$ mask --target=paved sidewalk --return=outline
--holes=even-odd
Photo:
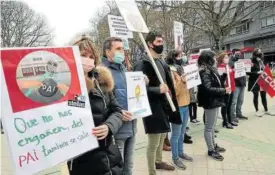
[[[203,136],[203,124],[198,125],[194,124],[189,124],[191,130],[189,132],[193,138],[194,143],[191,145],[184,145],[185,149],[185,152],[194,158],[194,162],[192,163],[186,162],[187,170],[183,171],[179,170],[172,172],[159,171],[157,175],[175,175],[179,174],[194,175],[258,175],[263,174],[268,175],[275,174],[275,116],[265,116],[261,118],[255,117],[253,113],[254,109],[252,102],[252,98],[251,93],[245,93],[245,103],[243,107],[245,114],[249,117],[249,121],[241,121],[239,126],[232,130],[221,128],[221,120],[218,121],[217,128],[221,131],[217,135],[217,142],[228,150],[223,154],[225,158],[223,162],[218,162],[207,157],[206,152],[206,147]],[[138,122],[138,130],[134,166],[134,175],[147,175],[146,152],[147,138],[144,133],[144,127],[140,119]],[[7,143],[3,134],[1,137],[1,175],[12,175],[11,159],[9,157],[7,149]],[[67,175],[67,167],[60,165],[38,174],[41,175]],[[271,111],[275,111],[275,98],[273,99],[268,98],[268,103]],[[171,163],[171,152],[164,152],[163,157],[164,161]],[[199,108],[198,115],[201,122],[202,110]],[[261,108],[261,103],[259,105]]]

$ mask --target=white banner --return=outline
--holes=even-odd
[[[149,33],[149,30],[138,8],[135,1],[133,0],[121,1],[123,0],[115,0],[120,12],[124,19],[127,26],[130,31],[140,32],[145,33]]]
[[[126,72],[127,90],[128,107],[128,111],[132,112],[133,114],[133,118],[139,118],[146,117],[152,114],[151,111],[150,105],[148,99],[146,86],[143,73],[141,72]]]
[[[201,78],[200,78],[198,66],[195,64],[190,64],[192,65],[188,65],[183,67],[184,69],[184,73],[186,74],[187,88],[190,89],[201,84]]]
[[[183,38],[183,24],[179,22],[175,21],[174,22],[174,42],[175,48],[176,50],[181,48],[184,41]]]
[[[108,22],[109,26],[110,34],[111,37],[128,38],[133,38],[133,33],[130,31],[128,29],[123,18],[123,17],[120,16],[108,15]]]
[[[2,97],[1,102],[3,122],[4,128],[7,135],[9,147],[16,175],[30,175],[71,159],[99,146],[96,137],[92,136],[91,132],[94,125],[91,109],[83,72],[80,55],[79,51],[77,47],[63,47],[61,48],[25,48],[1,49],[1,78],[3,82],[1,85],[1,91]]]
[[[241,77],[246,76],[246,70],[244,62],[236,62],[234,63],[235,73],[235,78],[237,78]]]

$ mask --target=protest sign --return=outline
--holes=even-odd
[[[128,44],[128,39],[122,39],[123,45],[124,50],[130,50],[129,43]]]
[[[235,78],[237,78],[241,77],[246,76],[246,70],[244,62],[236,62],[234,63],[235,73]]]
[[[147,91],[143,73],[141,72],[126,72],[127,89],[127,93],[128,111],[132,112],[133,114],[133,118],[140,118],[148,116],[152,114],[150,106],[147,95]]]
[[[149,33],[149,30],[139,10],[135,1],[133,0],[122,1],[120,0],[115,0],[121,14],[122,15],[129,30],[133,31],[138,32],[139,36],[148,55],[152,65],[161,84],[165,83],[164,82],[158,69],[151,54],[147,44],[142,34],[143,33]],[[171,97],[170,96],[170,95],[167,91],[165,94],[172,110],[172,111],[176,111],[176,109]]]
[[[116,3],[120,11],[121,15],[122,15],[129,30],[132,31],[146,33],[150,32],[144,20],[139,11],[135,1],[133,0],[122,1],[120,0],[116,0]]]
[[[128,29],[123,18],[123,17],[120,16],[108,15],[108,19],[110,34],[111,37],[129,38],[133,38],[133,33],[130,31]]]
[[[200,78],[198,66],[195,64],[190,64],[192,65],[188,65],[183,67],[184,69],[184,73],[186,74],[187,88],[190,89],[201,84],[201,80]]]
[[[174,42],[175,48],[176,50],[181,48],[182,45],[184,41],[183,40],[183,24],[179,22],[175,21],[174,22]]]
[[[245,71],[247,72],[251,72],[251,70],[252,64],[251,59],[239,59],[238,62],[243,62],[245,67]]]
[[[7,135],[9,147],[16,175],[30,175],[38,172],[73,158],[99,146],[96,137],[91,135],[91,131],[94,125],[91,109],[83,72],[80,55],[79,51],[77,47],[63,47],[61,48],[23,48],[1,49],[1,79],[4,80],[1,85],[3,97],[1,100],[2,114],[5,131]]]

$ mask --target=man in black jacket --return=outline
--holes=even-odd
[[[243,77],[235,78],[235,86],[236,86],[235,90],[232,95],[233,95],[232,100],[231,111],[232,117],[235,122],[238,122],[238,119],[245,120],[249,119],[243,115],[242,112],[242,106],[244,99],[244,95],[246,84],[246,76]],[[230,67],[231,65],[234,69],[234,63],[238,61],[241,57],[240,53],[235,53],[240,50],[236,49],[233,49],[232,51],[232,55],[230,58]]]
[[[143,120],[145,131],[148,137],[147,155],[148,169],[150,175],[156,175],[156,169],[168,170],[172,171],[176,168],[162,161],[162,151],[164,140],[166,136],[167,132],[170,132],[170,128],[169,119],[179,119],[181,123],[180,117],[172,116],[177,113],[172,113],[168,102],[166,98],[165,93],[170,91],[176,108],[178,109],[177,105],[176,100],[175,92],[169,68],[167,64],[161,59],[161,55],[163,51],[163,39],[161,34],[155,31],[149,33],[146,38],[146,42],[149,48],[151,54],[160,73],[162,78],[163,78],[164,84],[161,84],[153,67],[151,61],[147,55],[144,55],[142,59],[134,66],[134,71],[142,71],[148,77],[149,81],[147,88],[148,94],[148,98],[153,115],[143,118]]]

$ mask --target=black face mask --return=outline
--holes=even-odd
[[[158,54],[161,54],[163,51],[163,45],[161,45],[157,46],[153,44],[154,49],[153,47],[152,49]]]
[[[183,65],[183,60],[181,59],[179,60],[175,60],[175,63],[178,65]]]
[[[261,53],[257,53],[256,55],[258,58],[262,58],[263,56],[264,55],[260,52]]]

